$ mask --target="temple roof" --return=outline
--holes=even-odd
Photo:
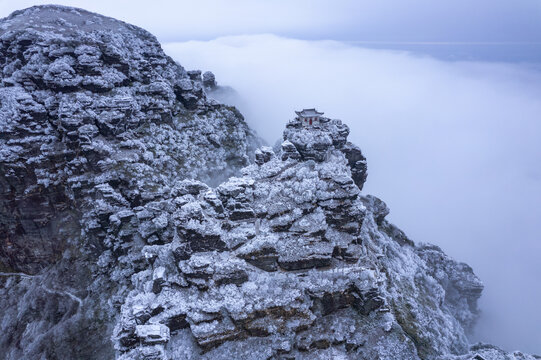
[[[304,109],[301,111],[295,111],[296,114],[301,117],[307,117],[320,116],[324,114],[323,112],[319,112],[314,108],[310,108],[312,109]]]

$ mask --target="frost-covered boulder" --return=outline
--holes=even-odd
[[[255,155],[255,160],[256,164],[261,165],[271,160],[271,158],[275,155],[273,149],[270,147],[265,146],[256,150]]]
[[[292,144],[289,140],[285,140],[281,145],[282,160],[293,159],[293,160],[297,160],[301,158],[301,155],[293,143]]]
[[[202,76],[202,81],[203,85],[206,89],[211,90],[215,89],[217,85],[216,81],[215,76],[212,72],[208,71],[206,71]]]
[[[150,344],[165,343],[169,341],[170,335],[168,327],[162,324],[151,324],[147,325],[136,325],[136,334],[142,343],[146,344]]]

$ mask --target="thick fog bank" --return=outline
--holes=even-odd
[[[431,242],[439,245],[452,256],[471,265],[487,286],[481,301],[483,314],[475,339],[494,343],[510,350],[518,349],[541,354],[541,311],[538,304],[541,297],[541,220],[541,74],[518,65],[487,63],[444,62],[407,53],[365,49],[334,42],[292,40],[268,35],[255,35],[223,38],[206,42],[169,43],[164,45],[166,51],[186,67],[214,71],[220,84],[232,86],[239,95],[224,99],[239,107],[253,128],[271,144],[280,137],[285,122],[294,115],[293,110],[314,106],[331,117],[340,118],[351,126],[350,139],[361,147],[368,160],[369,175],[365,190],[384,199],[391,208],[391,220],[400,226],[417,242]]]

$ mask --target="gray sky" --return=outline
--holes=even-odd
[[[137,0],[65,0],[61,1],[17,0],[0,0],[0,16],[6,16],[14,10],[38,4],[55,3],[80,7],[130,22],[147,29],[164,41],[205,40],[227,35],[270,33],[294,38],[377,41],[511,42],[541,42],[541,0],[451,0],[446,1],[426,0],[295,0],[258,1],[254,0],[202,0],[195,1]]]
[[[189,69],[213,70],[221,84],[234,86],[240,96],[228,100],[237,104],[252,126],[271,143],[279,137],[285,123],[297,108],[315,106],[331,117],[340,118],[351,126],[350,139],[362,148],[368,159],[369,175],[366,190],[384,199],[391,207],[390,219],[404,229],[413,240],[438,244],[452,256],[471,265],[487,286],[480,304],[484,314],[478,329],[477,339],[492,342],[507,349],[541,353],[541,312],[538,307],[541,296],[541,144],[541,72],[518,62],[443,61],[417,53],[365,48],[368,42],[468,42],[468,51],[478,51],[483,45],[470,43],[491,42],[490,49],[507,56],[521,49],[504,43],[541,43],[541,0],[397,0],[359,1],[284,0],[174,1],[74,0],[55,3],[80,7],[127,21],[151,31],[163,42],[165,51]],[[14,10],[50,1],[0,0],[0,16],[6,16]],[[541,47],[534,46],[516,59],[534,61],[540,60]],[[428,45],[427,54],[436,54],[441,45]],[[501,60],[503,56],[479,57]]]

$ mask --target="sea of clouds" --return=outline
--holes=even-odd
[[[473,340],[490,342],[510,350],[518,349],[541,354],[541,312],[538,304],[541,298],[541,226],[541,74],[524,64],[468,62],[446,62],[405,52],[369,49],[332,41],[304,41],[269,35],[249,35],[219,38],[215,40],[165,43],[164,50],[188,69],[213,70],[220,84],[233,87],[238,94],[220,100],[237,105],[249,123],[270,145],[278,140],[286,122],[294,116],[294,111],[306,107],[315,107],[330,117],[343,119],[351,128],[350,140],[360,146],[368,160],[369,175],[364,191],[381,197],[391,208],[390,220],[398,225],[415,241],[435,243],[456,259],[470,264],[486,284],[481,302],[482,316]]]

